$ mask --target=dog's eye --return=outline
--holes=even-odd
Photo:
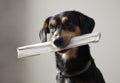
[[[54,29],[52,28],[56,27],[51,24],[50,25],[50,29]]]
[[[49,27],[50,31],[50,32],[54,32],[55,28],[55,25],[54,27],[51,23]]]
[[[73,23],[71,21],[67,21],[63,24],[66,26],[71,26]]]
[[[67,21],[64,25],[64,29],[70,31],[74,31],[74,25],[71,21]]]

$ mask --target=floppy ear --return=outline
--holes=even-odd
[[[40,31],[39,34],[40,39],[42,42],[46,42],[47,40],[47,33],[50,33],[49,28],[49,22],[51,17],[48,17],[45,21],[43,27]]]
[[[81,31],[82,35],[83,34],[91,33],[93,31],[95,24],[94,20],[91,18],[79,12],[75,11],[72,11],[76,13],[79,19],[79,24]]]

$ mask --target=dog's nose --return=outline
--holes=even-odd
[[[63,45],[64,41],[62,37],[57,38],[54,42],[54,43],[57,47],[61,47]]]

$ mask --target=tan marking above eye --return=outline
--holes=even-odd
[[[63,17],[62,17],[61,21],[63,25],[68,19],[69,18],[65,16]]]
[[[56,20],[52,20],[51,23],[52,26],[56,26],[57,25],[57,21]]]

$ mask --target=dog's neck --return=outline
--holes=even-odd
[[[78,47],[78,49],[76,53],[76,57],[73,58],[69,60],[65,61],[62,59],[60,55],[56,53],[56,62],[58,70],[63,73],[67,73],[67,74],[71,75],[78,72],[79,73],[84,73],[86,71],[88,71],[86,70],[90,67],[92,59],[92,58],[90,54],[89,47],[88,45],[86,45]]]

